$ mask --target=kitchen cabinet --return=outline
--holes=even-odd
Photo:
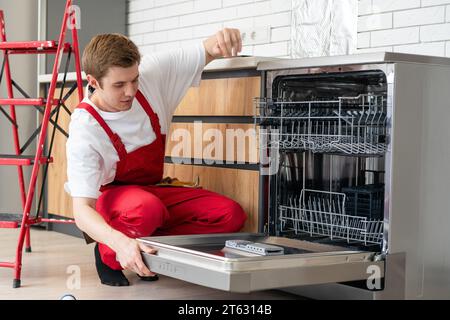
[[[199,87],[190,88],[176,110],[172,122],[167,138],[165,175],[183,180],[194,181],[198,178],[201,186],[208,190],[222,194],[236,201],[242,206],[248,217],[245,226],[241,231],[252,232],[258,232],[259,216],[261,209],[259,193],[260,186],[258,144],[258,133],[254,125],[254,98],[261,96],[262,80],[260,73],[255,69],[258,58],[252,57],[217,60],[207,67],[202,76],[202,80]],[[184,134],[191,143],[183,144],[182,134]],[[181,159],[186,162],[180,164]]]
[[[72,202],[70,196],[64,191],[64,184],[67,180],[66,147],[67,138],[64,134],[57,130],[56,129],[52,151],[53,161],[49,166],[47,177],[47,212],[51,214],[63,217],[73,218],[72,207]],[[62,129],[68,133],[68,129],[70,120],[70,116],[61,108],[58,118],[58,124]],[[71,112],[74,110],[78,103],[78,98],[77,89],[67,100],[65,104]],[[48,133],[48,140],[49,142],[54,128],[50,125]],[[56,91],[55,96],[59,96],[61,90],[59,87]],[[66,94],[69,89],[64,89],[64,94]]]

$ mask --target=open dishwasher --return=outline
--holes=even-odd
[[[450,101],[449,92],[443,83],[450,83],[450,59],[398,54],[381,53],[346,56],[263,62],[257,68],[264,72],[265,97],[255,99],[255,122],[259,129],[260,159],[261,191],[264,202],[260,214],[260,234],[227,234],[150,237],[138,239],[158,250],[157,256],[143,253],[145,262],[154,272],[213,288],[236,292],[242,292],[278,288],[317,298],[365,298],[369,299],[435,296],[442,292],[436,286],[450,289],[450,282],[444,279],[445,267],[441,262],[418,253],[434,250],[438,234],[448,240],[442,225],[435,224],[430,228],[430,221],[449,209],[446,203],[434,193],[422,187],[431,183],[438,184],[443,163],[428,154],[443,152],[450,157],[450,151],[431,143],[435,134],[450,134],[445,128],[433,125],[429,119],[439,120],[438,113],[426,113],[427,117],[422,117],[425,108],[438,109],[450,117],[450,108],[445,109],[445,100]],[[246,241],[259,247],[278,248],[274,254],[239,249],[238,244]],[[426,269],[440,267],[437,277],[426,282]],[[440,166],[438,172],[429,168],[434,163]],[[450,254],[442,251],[441,258],[450,258]],[[235,247],[226,245],[232,239]]]

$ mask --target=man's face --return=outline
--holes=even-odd
[[[94,102],[99,105],[98,107],[107,111],[112,112],[125,111],[130,109],[138,88],[138,80],[139,76],[138,63],[133,66],[126,68],[114,66],[109,68],[107,73],[101,80],[101,86],[97,80],[91,77],[90,83],[93,84],[96,89],[95,93],[96,97]]]

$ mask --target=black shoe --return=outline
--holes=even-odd
[[[157,281],[159,278],[157,274],[156,274],[152,276],[141,276],[138,274],[137,274],[140,279],[144,281]]]
[[[96,267],[101,283],[105,285],[114,286],[129,286],[129,282],[121,270],[115,270],[104,264],[101,258],[97,243],[94,250],[95,256]]]

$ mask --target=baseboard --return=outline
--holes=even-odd
[[[74,224],[54,223],[48,223],[47,230],[52,231],[84,239],[82,231]],[[57,219],[67,219],[67,217],[65,217],[53,214],[48,214],[48,218]]]

